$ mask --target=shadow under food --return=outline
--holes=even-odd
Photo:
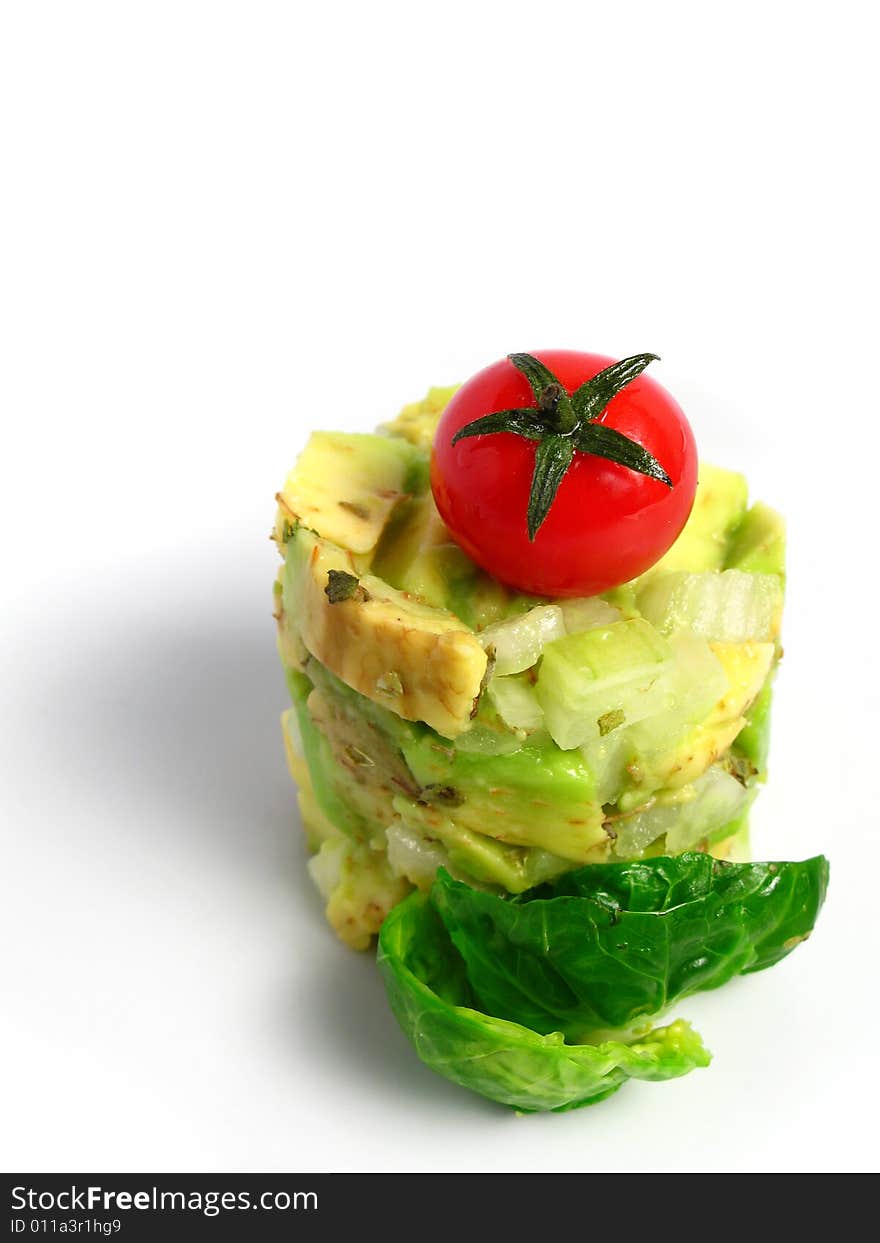
[[[286,769],[279,720],[288,698],[276,653],[268,592],[251,600],[227,601],[222,609],[204,599],[198,586],[187,596],[175,586],[167,612],[146,617],[116,609],[113,627],[105,625],[82,641],[73,636],[57,669],[49,672],[46,703],[36,707],[35,729],[57,750],[61,774],[77,789],[93,793],[95,807],[106,806],[106,794],[139,812],[129,817],[125,827],[150,831],[159,849],[166,849],[168,833],[196,838],[197,849],[229,855],[236,866],[286,872],[301,849],[295,795]]]

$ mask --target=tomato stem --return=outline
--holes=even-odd
[[[555,430],[560,434],[570,434],[577,428],[578,421],[570,400],[567,399],[563,404],[561,401],[556,411]]]

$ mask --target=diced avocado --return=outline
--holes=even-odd
[[[526,848],[505,844],[467,828],[439,808],[424,804],[414,804],[403,798],[397,798],[394,804],[403,825],[413,827],[425,840],[441,842],[451,868],[482,884],[500,887],[510,893],[522,892],[571,868],[571,862],[543,850]],[[607,836],[603,843],[607,849]]]
[[[587,861],[606,851],[608,842],[602,826],[602,806],[595,800],[593,775],[578,752],[562,752],[545,737],[545,742],[529,740],[514,754],[488,756],[463,752],[426,733],[403,746],[407,766],[422,789],[422,799],[428,801],[425,789],[446,792],[446,805],[440,796],[437,805],[459,825],[502,842],[539,847],[561,857],[576,861]]]
[[[424,549],[409,568],[401,581],[402,588],[453,612],[474,630],[479,631],[521,609],[527,608],[531,598],[512,591],[497,580],[481,571],[453,541]]]
[[[407,440],[373,434],[314,432],[279,495],[279,523],[300,523],[351,553],[368,554],[374,549],[393,509],[420,483],[423,472],[423,457]]]
[[[754,702],[770,673],[775,657],[774,644],[767,642],[728,643],[714,642],[709,645],[723,667],[728,679],[729,687],[706,722],[710,727],[713,722],[743,717]]]
[[[648,690],[642,693],[641,718],[628,725],[626,719],[628,707],[619,709],[623,719],[604,717],[605,731],[581,748],[585,760],[596,775],[598,798],[603,804],[621,801],[621,810],[642,803],[652,790],[646,784],[645,759],[668,753],[709,715],[728,688],[728,676],[708,642],[687,629],[672,634],[668,639],[672,660]],[[632,786],[631,800],[627,793]]]
[[[302,675],[293,675],[297,680],[295,684],[289,676],[288,681],[292,691],[297,732],[294,737],[293,722],[288,713],[283,719],[288,754],[300,752],[307,767],[315,800],[323,815],[343,834],[355,840],[366,840],[368,829],[363,818],[339,792],[337,781],[338,772],[332,750],[325,736],[317,729],[307,706],[311,685]]]
[[[399,751],[388,734],[351,708],[341,696],[315,688],[308,697],[307,706],[311,719],[328,744],[334,761],[336,792],[368,826],[372,843],[384,841],[384,831],[394,818],[392,799],[403,791],[413,798],[418,796],[418,789]]]
[[[388,524],[379,543],[371,564],[371,570],[391,585],[402,590],[413,590],[404,581],[413,563],[428,549],[449,543],[451,537],[437,510],[432,494],[426,494],[411,498],[397,509]],[[446,592],[445,584],[431,584],[427,592],[412,591],[431,604],[443,608]]]
[[[750,825],[749,821],[750,805],[738,818],[710,837],[707,842],[707,852],[716,858],[733,862],[748,862],[751,858],[749,843]]]
[[[457,390],[459,385],[444,387],[432,387],[421,401],[407,405],[394,420],[382,426],[382,430],[391,436],[403,438],[423,450],[430,450],[441,414]]]
[[[309,667],[320,683],[308,696],[309,721],[326,743],[334,762],[333,791],[372,827],[370,842],[375,846],[398,818],[431,840],[442,840],[451,864],[475,878],[516,892],[544,880],[588,857],[599,859],[607,854],[609,840],[601,829],[601,811],[592,804],[575,805],[589,788],[589,772],[545,743],[550,769],[537,749],[520,764],[494,768],[485,757],[465,757],[427,728],[406,724],[313,665]],[[550,854],[539,831],[534,850],[496,840],[485,826],[498,819],[498,806],[512,803],[526,803],[515,817],[503,812],[521,832],[536,819],[545,824],[544,835],[558,833],[575,841],[574,855]],[[559,789],[573,824],[568,824],[552,801]],[[587,847],[578,812],[592,823],[594,831]]]
[[[417,597],[433,607],[449,609],[452,595],[468,597],[469,591],[456,591],[458,580],[470,583],[479,573],[478,569],[454,542],[438,513],[431,494],[427,493],[403,505],[389,524],[377,550],[372,567],[373,571],[395,588]],[[470,616],[461,618],[470,626]]]
[[[379,703],[366,697],[345,683],[317,661],[311,660],[308,666],[308,676],[315,687],[334,700],[339,700],[348,715],[362,718],[371,728],[375,728],[387,738],[398,753],[402,753],[403,742],[428,731],[424,724],[407,721]]]
[[[777,574],[784,578],[785,570],[785,523],[783,517],[776,511],[760,502],[751,506],[732,535],[726,555],[725,566],[752,572]]]
[[[317,800],[308,765],[304,755],[302,739],[296,717],[296,709],[288,709],[282,716],[282,733],[289,770],[297,788],[297,798],[309,850],[317,851],[323,841],[334,840],[343,836],[339,828],[326,816]]]
[[[537,828],[533,844],[552,849],[546,842],[559,838],[574,843],[570,850],[559,849],[559,855],[577,859],[607,847],[607,838],[599,831],[601,812],[591,795],[592,774],[579,755],[560,753],[546,738],[514,741],[515,756],[483,747],[474,752],[461,750],[425,727],[407,723],[343,685],[324,670],[310,667],[323,690],[318,722],[333,750],[354,745],[373,766],[345,764],[339,790],[365,815],[365,809],[349,782],[358,778],[380,792],[373,813],[377,818],[387,814],[389,795],[404,796],[407,802],[442,811],[461,829],[502,840],[511,825],[511,842]],[[470,732],[459,741],[470,740]]]
[[[627,768],[630,786],[618,801],[619,810],[631,810],[659,789],[678,789],[694,781],[726,752],[745,725],[745,715],[766,681],[774,660],[775,650],[773,643],[711,643],[711,649],[723,667],[728,683],[727,689],[709,715],[674,744],[650,748],[637,748]]]
[[[745,714],[747,723],[736,738],[733,748],[735,754],[743,758],[754,768],[757,779],[761,781],[766,780],[769,749],[772,695],[772,676],[770,676],[752,705]]]
[[[487,665],[487,657],[475,634],[451,613],[425,605],[394,589],[373,574],[360,577],[360,589],[349,598],[332,604],[326,593],[331,569],[355,577],[356,568],[350,554],[301,527],[289,541],[283,576],[283,624],[295,627],[307,651],[351,687],[408,720],[424,721],[444,736],[452,738],[467,730]]]
[[[448,609],[473,629],[478,631],[511,613],[526,609],[534,600],[530,597],[512,591],[477,566],[452,539],[437,510],[432,496],[429,492],[402,505],[391,519],[376,551],[371,568],[389,584],[435,607]]]
[[[435,840],[442,843],[449,862],[454,869],[464,871],[468,876],[481,883],[500,886],[510,892],[520,892],[524,886],[523,849],[502,844],[483,834],[473,832],[463,827],[438,808],[399,797],[396,801],[396,810],[403,824],[415,828],[428,840]]]
[[[283,580],[284,567],[282,566],[273,585],[273,615],[277,624],[277,644],[279,654],[286,676],[303,673],[308,654],[295,627],[286,623],[283,600]],[[292,697],[294,694],[293,686],[289,685]]]
[[[391,871],[385,854],[344,840],[323,842],[319,851],[309,862],[309,873],[326,902],[326,917],[342,941],[354,949],[367,949],[388,912],[413,889],[408,882]]]
[[[315,795],[308,773],[307,767],[303,764],[304,774],[297,775],[292,768],[297,788],[297,801],[308,848],[312,853],[317,852],[325,841],[341,839],[343,836],[322,812]]]
[[[705,570],[719,569],[725,566],[729,538],[741,522],[746,511],[748,491],[744,475],[702,463],[699,468],[699,479],[694,505],[684,529],[668,551],[647,573],[651,575],[668,571],[682,570],[694,573]]]

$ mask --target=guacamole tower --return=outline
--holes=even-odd
[[[439,869],[476,889],[501,895],[522,893],[585,865],[700,851],[728,858],[745,849],[748,809],[766,772],[771,681],[778,657],[784,578],[784,529],[778,514],[760,503],[748,506],[746,483],[740,474],[702,465],[694,508],[681,535],[659,562],[638,578],[601,596],[558,600],[518,594],[481,570],[453,541],[435,507],[429,483],[430,448],[437,422],[454,389],[435,389],[375,434],[316,432],[279,495],[275,539],[283,561],[274,590],[280,653],[293,705],[282,717],[285,745],[311,855],[309,870],[326,903],[327,919],[352,948],[368,948],[390,910],[414,889],[429,890]]]

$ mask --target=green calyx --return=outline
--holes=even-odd
[[[493,412],[472,421],[458,430],[452,440],[453,445],[465,438],[502,432],[514,433],[537,443],[527,514],[528,540],[533,541],[546,518],[576,450],[602,457],[662,482],[669,488],[673,486],[671,478],[655,457],[638,443],[612,428],[598,422],[610,401],[659,357],[648,353],[626,358],[609,366],[569,394],[545,364],[528,353],[508,354],[509,361],[527,378],[537,405]]]

